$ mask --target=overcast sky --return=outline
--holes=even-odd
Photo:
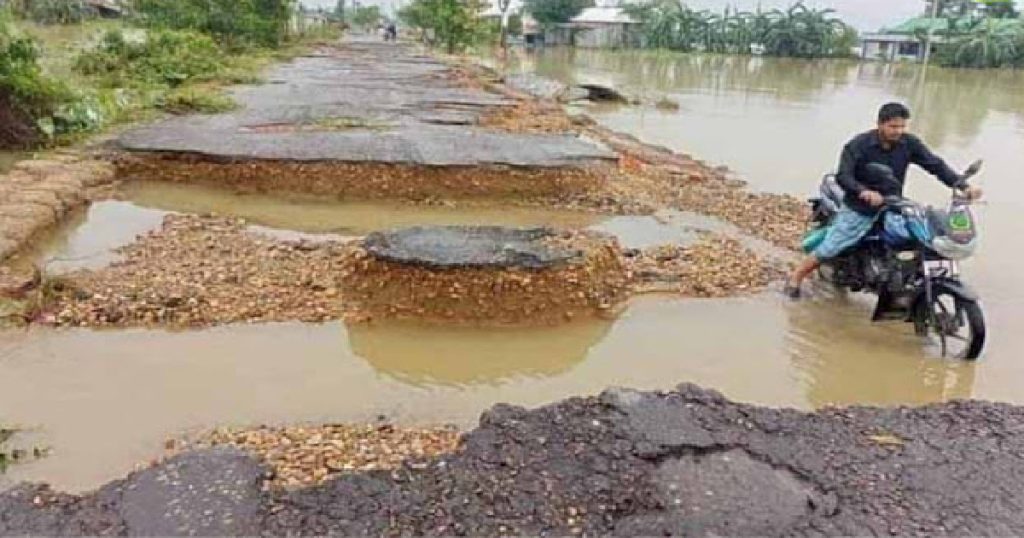
[[[892,26],[923,11],[926,0],[806,0],[807,5],[819,7],[830,7],[837,10],[844,20],[861,30],[873,31],[885,26]],[[746,9],[756,8],[759,3],[766,8],[785,7],[792,4],[793,0],[683,0],[688,5],[695,8],[721,9],[728,5]],[[358,0],[364,5],[377,4],[389,9],[401,2],[410,0]],[[332,7],[337,4],[337,0],[302,0],[306,5]],[[614,4],[612,0],[598,0],[602,4]],[[350,5],[355,0],[347,0]],[[1018,0],[1019,6],[1022,0]]]

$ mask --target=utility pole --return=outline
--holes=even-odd
[[[508,20],[507,13],[511,3],[511,0],[497,0],[497,5],[500,12],[500,32],[499,37],[502,56],[503,58],[507,56],[507,52],[508,46],[507,42],[508,38]]]
[[[938,18],[938,7],[941,0],[932,0],[932,9],[929,21],[926,37],[924,55],[922,63],[924,67],[927,67],[929,63],[931,54],[933,29],[933,21]]]

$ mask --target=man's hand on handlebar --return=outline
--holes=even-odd
[[[979,187],[975,185],[969,185],[960,191],[964,197],[970,200],[975,201],[981,199],[983,195],[983,190]]]
[[[883,205],[885,200],[883,196],[879,193],[875,191],[871,190],[865,190],[860,193],[859,198],[866,203],[874,207],[879,207]]]

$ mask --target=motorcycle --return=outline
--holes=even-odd
[[[977,242],[977,234],[968,196],[954,189],[949,207],[945,210],[924,206],[901,196],[886,196],[873,229],[862,241],[833,259],[824,261],[819,269],[819,277],[841,289],[875,294],[878,298],[872,318],[874,322],[900,320],[914,325],[915,333],[921,336],[936,335],[940,343],[942,355],[974,360],[981,356],[986,336],[986,326],[979,296],[961,280],[959,262],[973,255]],[[832,174],[823,178],[819,196],[810,200],[812,210],[811,227],[804,238],[803,249],[810,253],[822,241],[841,206],[844,192]],[[889,231],[884,225],[886,213],[894,213],[904,218],[909,237]],[[872,162],[867,170],[891,185],[899,185],[891,168]],[[980,172],[981,161],[976,161],[964,172],[965,180]]]

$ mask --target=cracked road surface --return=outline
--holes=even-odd
[[[239,452],[222,449],[187,453],[81,497],[54,493],[44,486],[22,485],[0,496],[0,534],[238,535],[242,534],[441,535],[463,534],[726,535],[1020,535],[1024,530],[1024,408],[971,400],[916,408],[868,408],[828,409],[812,414],[732,403],[715,392],[684,384],[674,391],[654,394],[614,388],[597,397],[571,399],[534,410],[499,404],[481,416],[480,426],[467,434],[460,451],[437,460],[409,462],[399,470],[351,474],[305,490],[264,492],[265,469]]]

